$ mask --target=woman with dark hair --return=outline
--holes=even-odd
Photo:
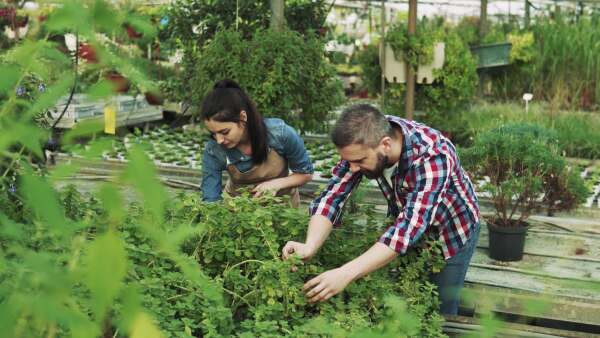
[[[240,188],[250,186],[253,194],[257,196],[267,192],[272,192],[279,196],[284,195],[291,195],[292,205],[297,206],[299,202],[298,187],[311,180],[314,169],[302,140],[295,130],[280,119],[272,118],[263,118],[257,110],[254,104],[237,83],[231,80],[222,80],[215,84],[212,91],[205,97],[201,109],[201,115],[206,127],[211,133],[212,139],[206,145],[202,156],[203,174],[201,188],[204,201],[216,201],[222,198],[222,172],[226,170],[230,176],[224,190],[231,195],[237,195]]]

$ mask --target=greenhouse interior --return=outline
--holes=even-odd
[[[0,5],[0,332],[7,338],[108,337],[156,338],[174,337],[600,337],[600,0],[156,0],[3,0]]]

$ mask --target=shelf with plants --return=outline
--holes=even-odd
[[[193,169],[201,168],[201,153],[205,143],[209,137],[205,131],[197,129],[191,129],[183,130],[182,128],[172,129],[164,126],[158,128],[152,129],[145,133],[136,128],[134,132],[123,137],[110,137],[111,146],[109,150],[105,151],[98,157],[105,160],[126,162],[128,159],[128,153],[133,144],[140,146],[156,165],[181,167]],[[90,145],[78,144],[67,149],[67,153],[74,156],[81,156],[85,150],[90,148]]]

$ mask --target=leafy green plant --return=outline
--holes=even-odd
[[[513,33],[508,37],[521,52],[519,57],[511,52],[511,57],[516,63],[493,74],[494,96],[501,99],[519,99],[524,92],[532,92],[536,98],[545,100],[551,103],[554,110],[563,109],[579,109],[594,110],[598,105],[600,99],[599,74],[600,64],[596,56],[599,51],[596,42],[599,38],[600,31],[594,21],[594,16],[581,16],[578,21],[573,20],[569,13],[554,13],[539,17],[531,27],[528,33]],[[517,34],[521,37],[517,40],[513,34]],[[519,49],[524,43],[527,47]],[[532,41],[529,34],[533,34]]]
[[[300,288],[306,280],[326,270],[337,266],[365,250],[381,230],[372,214],[366,214],[360,209],[346,217],[347,221],[343,229],[334,231],[332,237],[315,258],[303,265],[296,261],[281,261],[279,257],[282,245],[289,239],[299,239],[304,238],[308,216],[296,209],[283,208],[277,202],[279,198],[267,197],[256,200],[243,196],[225,200],[222,205],[200,204],[197,196],[187,196],[173,215],[177,220],[180,215],[206,230],[201,234],[187,239],[184,244],[184,251],[196,258],[210,276],[222,282],[228,305],[237,324],[235,330],[242,336],[299,336],[307,320],[318,316],[336,328],[351,331],[375,326],[384,319],[383,299],[391,292],[407,300],[408,311],[423,320],[422,326],[417,324],[412,336],[425,336],[432,337],[440,335],[440,316],[436,313],[437,301],[435,290],[427,281],[429,271],[443,263],[438,247],[430,241],[393,264],[353,284],[339,296],[326,303],[315,305],[307,304]],[[298,269],[294,272],[290,271],[293,264]],[[365,220],[370,220],[368,227],[364,225]]]
[[[167,30],[172,38],[182,41],[183,45],[190,47],[194,45],[201,46],[212,39],[221,28],[228,29],[235,29],[245,38],[251,38],[256,31],[269,28],[271,13],[269,0],[236,1],[232,0],[219,1],[199,0],[178,0],[170,7],[169,14],[170,21]],[[292,0],[285,3],[285,15],[287,27],[302,34],[312,34],[323,26],[329,8],[328,4],[322,0],[313,1],[307,0]]]
[[[369,45],[358,52],[355,57],[362,70],[361,77],[363,85],[371,95],[375,95],[381,93],[381,67],[379,61],[379,48],[375,45]]]
[[[585,192],[580,177],[571,173],[564,160],[559,154],[556,136],[553,132],[536,125],[526,124],[508,124],[479,135],[475,140],[473,146],[464,150],[461,156],[466,167],[480,179],[487,178],[482,190],[489,193],[496,212],[492,221],[495,225],[506,227],[517,226],[526,220],[533,212],[541,210],[545,207],[551,212],[572,209],[585,198]]]
[[[445,124],[454,122],[453,118],[457,116],[455,113],[466,107],[471,101],[475,93],[477,83],[476,62],[466,46],[454,31],[447,31],[442,37],[445,44],[445,59],[443,69],[435,70],[436,80],[430,85],[418,85],[416,89],[415,108],[426,112],[425,122],[442,130],[449,129]],[[406,88],[404,84],[388,84],[386,92],[386,104],[385,111],[392,115],[404,110],[404,100]],[[434,25],[431,29],[438,29]]]
[[[387,44],[393,49],[395,58],[407,62],[410,67],[417,69],[418,65],[425,65],[433,62],[434,44],[444,38],[442,32],[433,25],[429,25],[427,21],[420,21],[417,28],[418,34],[410,35],[408,33],[407,22],[400,21],[393,24],[386,33],[385,39]]]
[[[568,111],[554,112],[545,104],[534,104],[530,106],[529,112],[525,113],[523,107],[515,104],[498,104],[480,103],[467,110],[456,114],[451,120],[461,122],[452,127],[447,129],[452,135],[459,135],[459,138],[452,138],[456,141],[462,146],[469,146],[477,135],[508,123],[527,123],[538,124],[554,131],[556,135],[561,154],[571,157],[578,157],[592,159],[600,159],[600,136],[596,131],[600,126],[600,117],[593,113],[577,111]]]
[[[194,102],[200,103],[214,82],[219,79],[228,78],[237,80],[246,90],[264,116],[280,117],[300,130],[326,130],[323,121],[327,120],[328,113],[341,102],[343,96],[340,82],[335,77],[333,67],[325,61],[322,41],[312,37],[303,37],[293,31],[275,32],[268,30],[256,32],[251,40],[244,40],[240,33],[229,30],[216,33],[213,40],[197,54],[193,77],[191,84]]]

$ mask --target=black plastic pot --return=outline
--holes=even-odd
[[[528,227],[528,224],[523,222],[517,225],[511,227],[497,226],[489,222],[487,223],[489,236],[489,257],[496,260],[503,261],[518,261],[522,259],[523,255],[525,239]]]

